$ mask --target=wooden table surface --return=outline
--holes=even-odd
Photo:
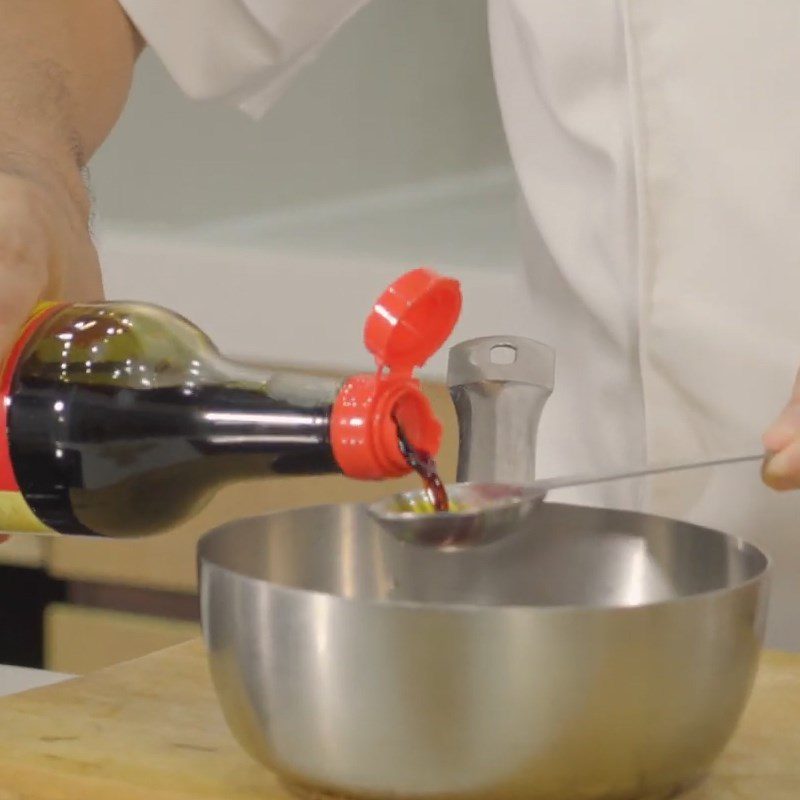
[[[202,642],[197,640],[67,682],[0,699],[0,800],[260,800],[287,800],[288,795],[269,771],[251,760],[234,742],[222,718],[208,675]],[[754,695],[735,738],[706,782],[684,795],[680,800],[798,800],[800,796],[800,655],[769,652],[763,659]]]

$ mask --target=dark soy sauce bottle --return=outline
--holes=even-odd
[[[206,335],[181,316],[152,305],[117,302],[47,306],[34,313],[4,367],[0,463],[0,529],[11,532],[29,531],[125,537],[165,531],[195,514],[221,485],[253,477],[339,473],[358,479],[384,479],[409,473],[394,419],[400,420],[406,438],[416,450],[437,453],[442,430],[412,371],[442,345],[461,311],[459,283],[422,268],[403,275],[376,302],[365,327],[365,343],[378,362],[377,374],[353,376],[341,383],[312,376],[262,371],[222,357]]]

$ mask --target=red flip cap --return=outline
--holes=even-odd
[[[331,422],[331,437],[333,454],[345,475],[361,479],[381,479],[406,475],[410,470],[400,451],[397,430],[398,423],[411,445],[433,455],[437,454],[441,443],[442,428],[413,373],[415,368],[423,365],[444,343],[452,331],[459,317],[462,299],[459,282],[422,267],[405,274],[389,287],[375,304],[367,320],[364,332],[365,345],[375,358],[378,367],[376,375],[355,375],[345,382],[334,404]]]

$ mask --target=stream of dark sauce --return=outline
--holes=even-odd
[[[395,421],[397,428],[399,447],[406,462],[420,477],[436,512],[448,512],[450,508],[449,498],[444,484],[439,474],[435,459],[427,451],[414,447],[408,440],[399,424]]]

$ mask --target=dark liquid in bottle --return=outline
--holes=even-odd
[[[260,391],[224,385],[139,389],[63,383],[40,375],[17,377],[8,416],[10,450],[19,487],[34,513],[50,527],[65,533],[135,536],[165,530],[193,515],[219,486],[241,479],[268,474],[312,474],[336,471],[329,442],[329,408],[297,408]]]
[[[430,498],[436,512],[448,512],[450,508],[449,500],[445,486],[438,472],[438,468],[435,460],[428,452],[414,447],[406,438],[399,424],[397,425],[399,446],[407,463],[421,478],[425,489]]]

